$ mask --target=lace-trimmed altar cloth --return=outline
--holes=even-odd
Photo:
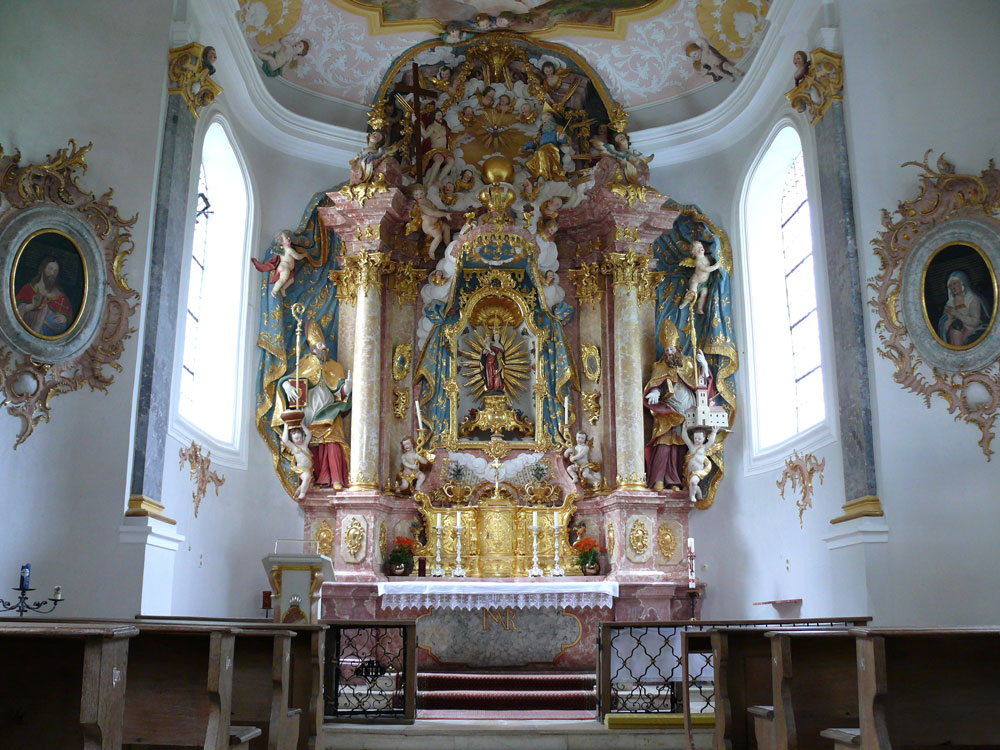
[[[432,607],[473,610],[494,607],[537,608],[551,607],[610,608],[619,592],[618,582],[609,581],[578,582],[561,580],[538,581],[528,579],[520,581],[457,581],[453,580],[423,581],[391,581],[378,583],[378,592],[383,608],[395,610]]]

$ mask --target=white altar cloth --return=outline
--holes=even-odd
[[[435,607],[472,610],[493,607],[539,608],[548,607],[610,608],[619,592],[618,582],[609,581],[577,581],[549,579],[545,580],[529,579],[523,581],[460,581],[447,579],[426,581],[391,581],[378,583],[378,593],[382,600],[382,606],[387,609],[401,609]]]

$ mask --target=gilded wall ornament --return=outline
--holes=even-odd
[[[600,348],[596,344],[585,343],[581,345],[581,356],[583,371],[586,378],[595,383],[599,382],[601,373],[601,365],[602,365]]]
[[[342,187],[339,191],[341,195],[363,207],[366,201],[379,194],[388,192],[392,187],[386,179],[384,173],[378,172],[372,180],[352,185],[349,184]]]
[[[384,519],[380,524],[378,540],[378,562],[385,560],[387,553],[387,531]]]
[[[781,477],[776,483],[782,498],[786,500],[785,493],[787,483],[791,483],[792,491],[798,494],[796,501],[799,513],[800,529],[803,525],[803,515],[806,509],[812,507],[813,487],[813,481],[814,475],[818,474],[819,482],[823,482],[823,475],[825,468],[825,458],[819,462],[814,454],[808,453],[801,455],[796,451],[785,460],[785,466]]]
[[[793,108],[800,112],[808,112],[813,126],[819,122],[834,101],[842,101],[843,77],[843,56],[818,47],[810,55],[810,65],[807,73],[793,89],[785,94]]]
[[[393,404],[392,408],[393,414],[396,419],[403,419],[407,412],[409,404],[409,396],[410,392],[408,388],[397,388],[393,390]]]
[[[636,555],[645,555],[649,548],[649,535],[646,527],[641,519],[636,518],[633,521],[629,531],[629,546],[632,552]]]
[[[1000,172],[991,160],[980,176],[956,173],[954,165],[941,154],[934,169],[928,164],[929,149],[921,162],[908,162],[903,165],[922,168],[919,178],[920,194],[914,199],[901,202],[893,215],[883,209],[883,231],[871,242],[880,261],[880,272],[867,284],[875,295],[869,302],[878,317],[876,328],[879,338],[878,354],[895,364],[894,380],[904,388],[919,395],[929,409],[933,396],[942,397],[950,414],[980,428],[979,445],[988,460],[993,453],[992,444],[1000,402],[1000,327],[990,323],[988,329],[967,348],[945,346],[936,327],[941,322],[928,320],[927,299],[935,290],[927,279],[929,267],[941,252],[952,247],[969,248],[968,257],[992,267],[992,276],[1000,265]],[[960,280],[963,295],[969,302],[976,293]],[[997,299],[994,292],[990,321],[996,316]],[[963,329],[953,322],[945,333]],[[940,279],[951,287],[951,274]],[[956,266],[955,271],[967,272],[973,269]],[[947,320],[943,307],[940,320]]]
[[[341,525],[342,545],[342,555],[348,562],[357,563],[363,560],[366,549],[366,538],[364,517],[357,515],[352,515],[344,518]]]
[[[130,231],[139,217],[123,218],[111,201],[113,189],[98,198],[77,183],[86,170],[85,156],[93,144],[80,147],[73,141],[40,164],[21,165],[19,152],[7,156],[0,146],[0,247],[11,249],[0,258],[0,270],[5,278],[0,285],[0,404],[21,421],[14,448],[30,437],[39,421],[49,421],[52,397],[85,387],[106,392],[114,378],[107,368],[122,370],[118,362],[132,330],[131,319],[138,306],[138,293],[129,286],[123,274],[124,260],[135,249]],[[41,282],[41,263],[56,271],[54,295],[41,307],[26,300],[42,298],[31,291]],[[75,269],[71,278],[65,272]]]
[[[195,43],[190,44],[170,50],[168,71],[170,86],[168,94],[180,94],[196,120],[199,115],[199,110],[211,104],[222,92],[222,88],[209,77],[215,71],[211,64],[214,59],[214,48]]]
[[[396,345],[393,351],[392,360],[392,376],[394,381],[398,382],[405,378],[409,371],[412,357],[412,345],[408,343]]]
[[[599,402],[600,392],[596,391],[591,392],[585,391],[581,391],[581,397],[583,409],[586,412],[588,420],[592,425],[596,425],[600,418],[600,406]]]
[[[334,532],[328,521],[324,519],[321,522],[315,536],[318,543],[317,547],[320,555],[331,556],[333,552],[333,547],[335,536]]]
[[[627,202],[629,207],[633,208],[636,202],[642,203],[646,203],[649,198],[657,197],[662,195],[656,189],[626,181],[620,169],[616,173],[613,181],[608,183],[606,187],[618,198]]]
[[[225,483],[225,477],[210,469],[211,463],[211,451],[202,454],[202,448],[193,441],[187,449],[183,448],[179,450],[180,463],[178,468],[183,468],[186,461],[190,467],[190,479],[196,482],[195,490],[191,493],[194,501],[194,514],[197,518],[200,505],[207,492],[207,487],[210,482],[214,485],[216,497],[218,496],[220,486]]]
[[[657,536],[658,547],[661,555],[668,563],[672,558],[677,548],[677,538],[672,529],[669,522],[662,522],[659,526]]]
[[[615,548],[615,530],[613,522],[608,521],[606,525],[606,549],[609,560],[613,559]]]
[[[599,304],[603,298],[603,288],[600,267],[597,262],[583,263],[579,269],[569,269],[567,273],[576,286],[578,300],[582,303],[586,302],[592,305]]]
[[[342,268],[328,271],[328,277],[336,286],[338,299],[356,303],[359,290],[366,294],[370,290],[377,294],[381,292],[381,275],[389,269],[389,262],[386,255],[381,252],[362,252],[356,255],[344,255],[341,259]]]

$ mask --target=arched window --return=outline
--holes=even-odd
[[[245,289],[250,203],[249,186],[240,160],[224,127],[217,119],[208,126],[204,137],[197,190],[187,289],[181,300],[185,312],[181,326],[183,340],[177,406],[178,415],[221,446],[235,448],[239,437],[237,416],[242,412],[242,390]]]
[[[751,345],[754,452],[764,451],[790,439],[826,419],[812,240],[812,227],[801,142],[794,128],[786,126],[777,133],[751,172],[744,205],[748,299]]]

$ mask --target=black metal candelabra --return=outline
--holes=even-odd
[[[23,584],[11,590],[18,592],[18,598],[12,603],[0,598],[0,611],[16,611],[21,618],[28,612],[35,612],[41,614],[51,613],[64,599],[58,586],[54,591],[53,596],[46,600],[36,601],[30,604],[28,602],[28,593],[36,589],[25,587]],[[52,605],[47,609],[41,609],[47,605]]]

